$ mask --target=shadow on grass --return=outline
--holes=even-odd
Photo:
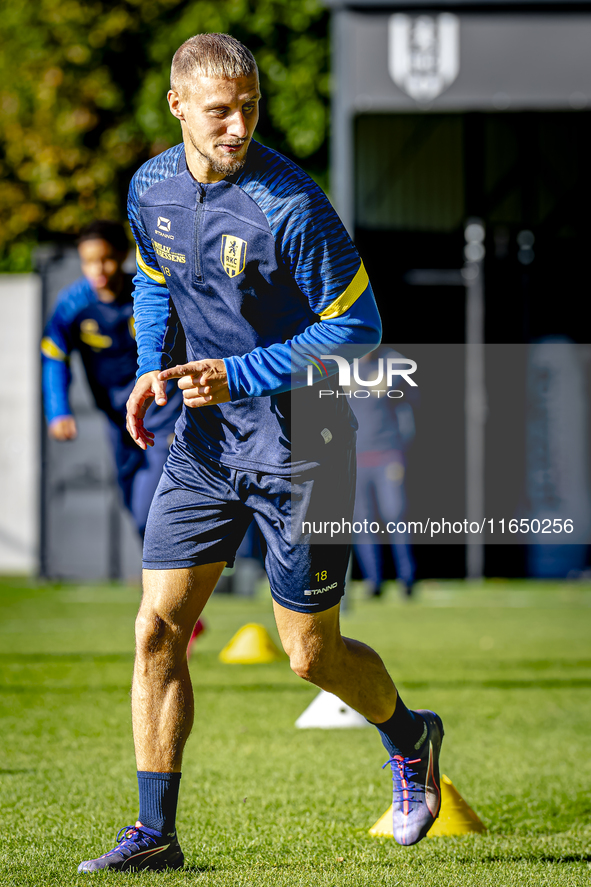
[[[214,873],[218,870],[216,866],[212,865],[201,865],[192,864],[188,865],[185,865],[176,871],[181,873],[196,874]]]
[[[80,683],[75,685],[27,684],[17,684],[0,686],[0,695],[22,694],[41,695],[49,693],[62,694],[77,693],[81,691],[104,692],[110,693],[123,691],[127,694],[129,690],[129,686]],[[286,682],[268,683],[238,683],[200,684],[194,681],[194,688],[196,692],[212,692],[218,694],[226,692],[239,691],[243,693],[253,692],[272,693],[281,693],[292,692],[309,694],[310,688],[308,684],[290,684]]]
[[[122,693],[129,695],[129,687],[120,685],[106,685],[84,684],[52,686],[50,685],[32,685],[16,685],[0,686],[0,695],[22,695],[71,694],[92,691],[92,693]]]
[[[232,870],[236,869],[235,862],[227,866],[203,865],[191,864],[185,865],[177,871],[184,873],[197,874],[219,872]],[[289,862],[290,863],[272,863],[257,866],[256,871],[261,872],[270,872],[282,870],[287,871],[301,868],[297,864]],[[251,868],[250,864],[248,860],[244,860],[243,865],[245,867]]]
[[[546,854],[542,855],[530,854],[513,854],[509,853],[505,854],[501,853],[497,855],[492,854],[480,857],[468,857],[458,860],[462,862],[478,862],[484,864],[488,863],[505,862],[511,861],[516,862],[543,863],[591,863],[591,854],[561,854],[557,852],[556,854]]]
[[[492,689],[530,689],[577,688],[591,688],[591,678],[559,678],[537,679],[516,679],[512,680],[494,679],[472,680],[468,679],[416,681],[410,680],[400,680],[399,683],[410,689],[440,688],[445,689],[477,688]]]
[[[591,855],[582,854],[560,855],[562,854],[538,856],[534,854],[500,854],[496,856],[492,855],[460,858],[454,855],[454,862],[459,862],[463,864],[492,864],[504,862],[549,863],[556,864],[591,863]],[[225,871],[225,866],[189,864],[182,867],[179,872],[190,874],[202,874]],[[291,863],[280,863],[261,867],[257,870],[268,872],[282,870],[287,871],[298,867]],[[400,867],[399,862],[381,863],[381,868],[399,871]],[[333,867],[338,871],[342,867],[336,862]]]
[[[74,663],[83,662],[133,662],[134,654],[129,652],[121,653],[94,653],[90,652],[74,653],[58,653],[0,653],[0,663],[5,662],[31,663],[42,662],[55,662],[61,664],[70,662]]]

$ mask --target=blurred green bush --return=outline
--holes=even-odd
[[[317,0],[141,0],[39,0],[21,3],[0,0],[0,30],[3,48],[0,65],[0,271],[30,271],[31,251],[38,242],[68,238],[94,217],[124,218],[127,187],[132,174],[144,160],[180,141],[180,128],[169,112],[166,100],[171,58],[178,46],[194,33],[220,31],[233,34],[252,49],[260,69],[263,100],[257,138],[296,159],[319,183],[326,185],[329,76],[328,15]]]

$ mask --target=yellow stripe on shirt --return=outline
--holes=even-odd
[[[53,359],[58,360],[63,362],[68,360],[67,354],[60,349],[50,337],[44,337],[41,342],[41,351],[44,356]]]
[[[362,261],[355,276],[345,291],[334,300],[319,316],[323,320],[333,319],[342,315],[353,305],[366,289],[369,283],[369,279]]]
[[[143,259],[138,248],[136,248],[136,258],[138,266],[145,273],[153,280],[157,283],[162,285],[166,285],[166,281],[164,275],[160,272],[154,270],[147,265]]]

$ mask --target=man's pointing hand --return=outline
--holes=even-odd
[[[159,374],[159,379],[164,382],[173,379],[179,379],[178,386],[183,392],[183,397],[185,405],[190,408],[194,408],[228,402],[230,401],[230,396],[225,365],[222,359],[204,359],[166,369]]]

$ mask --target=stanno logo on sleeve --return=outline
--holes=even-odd
[[[224,234],[222,237],[222,242],[220,260],[227,275],[232,278],[241,273],[245,267],[245,258],[247,246],[247,242],[239,238],[232,235]]]

